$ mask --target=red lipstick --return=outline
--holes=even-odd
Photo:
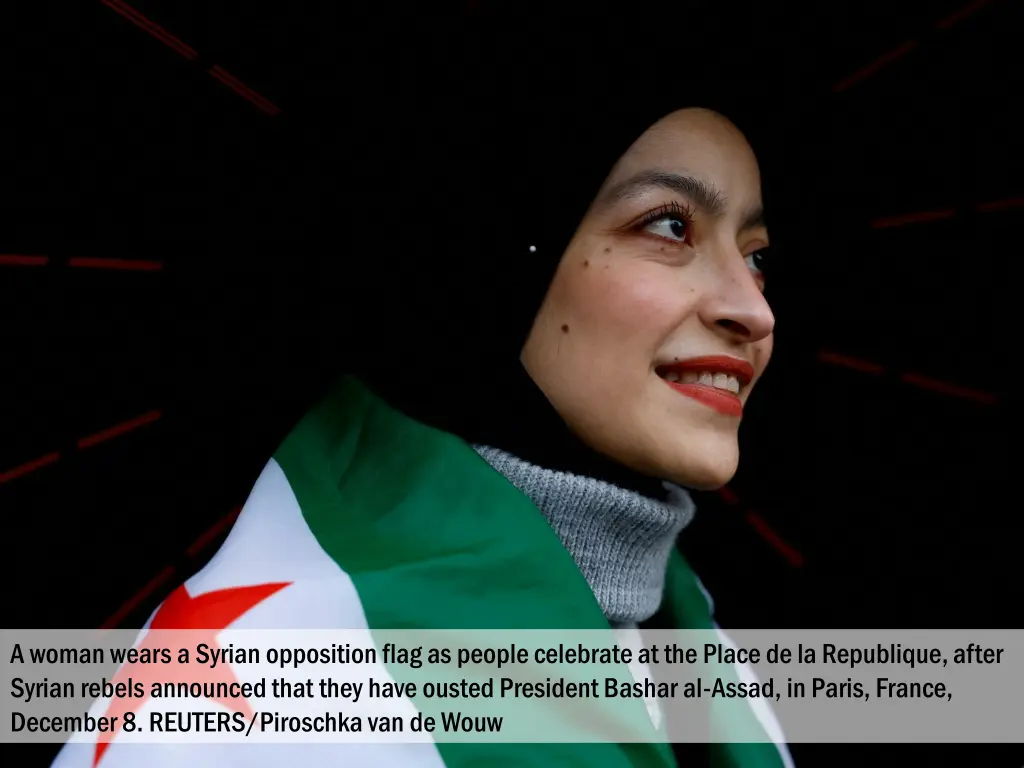
[[[743,406],[738,394],[729,391],[704,384],[674,380],[689,372],[705,372],[713,374],[723,374],[736,377],[741,388],[745,387],[753,380],[755,372],[751,364],[740,359],[726,356],[706,356],[675,362],[657,367],[656,372],[668,385],[678,392],[700,402],[725,415],[738,417],[742,415]]]

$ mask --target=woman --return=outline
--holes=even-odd
[[[437,147],[443,131],[417,130],[439,171],[420,170],[417,179],[457,178],[461,184],[388,224],[388,250],[398,251],[404,223],[435,221],[405,234],[420,270],[403,265],[408,294],[390,293],[388,311],[400,316],[358,378],[348,378],[294,429],[259,478],[231,534],[214,559],[158,608],[152,627],[447,629],[616,629],[625,643],[641,623],[699,629],[714,627],[702,588],[673,545],[695,511],[685,488],[719,488],[736,472],[741,412],[771,356],[774,319],[763,293],[762,253],[767,246],[757,162],[742,133],[726,118],[710,109],[666,109],[658,102],[606,116],[599,130],[579,124],[594,114],[550,87],[545,105],[530,88],[531,111],[504,88],[501,111],[479,110],[449,142],[472,161],[452,174],[449,156]],[[239,747],[230,745],[120,746],[115,736],[86,755],[65,749],[56,766],[189,765],[363,765],[367,766],[548,765],[655,766],[674,764],[664,745],[450,744]],[[770,744],[710,745],[714,764],[752,766],[787,765],[786,751]],[[487,178],[488,214],[479,214],[482,178]],[[490,227],[507,249],[483,247]],[[252,713],[246,702],[225,702],[237,712]]]

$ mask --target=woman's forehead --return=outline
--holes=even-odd
[[[648,128],[621,157],[606,181],[603,189],[613,188],[640,174],[663,173],[685,174],[722,190],[732,202],[749,205],[760,201],[760,175],[755,155],[743,134],[724,116],[707,109],[693,108],[675,111]]]

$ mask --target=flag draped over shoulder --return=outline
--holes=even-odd
[[[226,542],[205,568],[177,589],[157,610],[148,628],[254,629],[509,629],[611,630],[578,567],[533,504],[487,464],[463,440],[408,419],[351,377],[298,425],[263,471]],[[388,744],[136,744],[84,742],[67,744],[53,768],[183,768],[346,765],[412,768],[461,768],[471,766],[586,766],[590,768],[665,768],[676,765],[670,749],[652,728],[649,744],[492,744],[452,743]],[[680,556],[673,557],[668,576],[665,615],[680,628],[715,629],[701,586]],[[740,768],[775,768],[789,761],[772,743],[711,745],[716,765]],[[760,726],[753,708],[746,723],[712,723],[720,733]],[[200,700],[196,707],[229,712],[247,704]],[[123,704],[100,699],[93,710],[99,715]],[[154,705],[151,700],[131,704],[140,718]],[[245,682],[245,664],[225,672]],[[396,667],[387,670],[398,682],[406,672]],[[643,703],[636,701],[636,711],[646,717]]]

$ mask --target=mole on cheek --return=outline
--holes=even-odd
[[[569,331],[569,327],[567,324],[563,324],[561,327],[562,332],[564,333],[568,333]]]
[[[604,252],[606,253],[610,253],[611,252],[611,248],[610,247],[606,247]]]
[[[589,260],[585,260],[583,263],[583,267],[588,269],[589,265]]]

